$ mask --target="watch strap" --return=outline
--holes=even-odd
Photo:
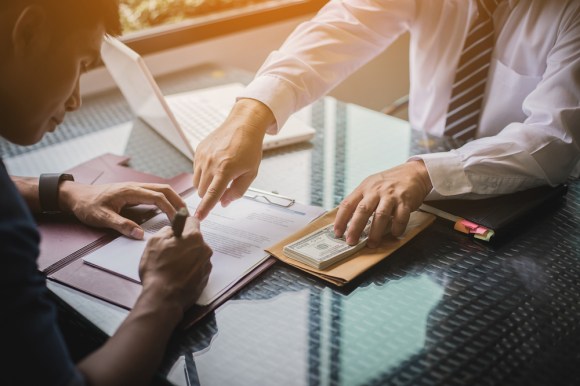
[[[60,213],[59,200],[59,186],[62,181],[74,181],[74,177],[70,174],[60,173],[46,173],[40,175],[39,182],[39,196],[40,206],[43,213]]]

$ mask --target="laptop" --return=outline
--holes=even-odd
[[[135,114],[192,161],[197,146],[206,136],[223,122],[244,87],[242,83],[233,83],[166,96],[164,96],[146,65],[142,57],[119,40],[108,36],[103,42],[101,53],[105,65]],[[315,129],[297,118],[291,116],[278,135],[265,135],[263,149],[270,149],[310,140],[314,137]]]

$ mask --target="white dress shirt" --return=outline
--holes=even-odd
[[[544,184],[554,185],[565,181],[580,158],[580,0],[504,0],[494,14],[496,41],[477,139],[456,150],[419,156],[425,162],[434,187],[427,199],[508,193]],[[442,135],[456,67],[470,24],[478,15],[475,0],[343,0],[329,2],[313,19],[302,24],[292,33],[280,49],[271,53],[252,82],[241,96],[260,100],[272,110],[280,128],[292,113],[320,98],[352,73],[381,52],[404,32],[410,31],[410,95],[409,118],[412,127],[436,135]],[[278,129],[271,127],[268,133],[275,133]]]

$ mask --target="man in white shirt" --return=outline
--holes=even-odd
[[[495,43],[475,139],[456,150],[418,156],[399,166],[368,177],[341,203],[335,224],[335,233],[340,236],[349,228],[346,236],[349,243],[356,243],[367,221],[374,212],[373,224],[368,244],[372,247],[377,245],[386,226],[391,222],[393,235],[400,235],[405,229],[410,213],[418,208],[424,199],[475,198],[512,192],[545,184],[554,185],[565,181],[580,159],[580,0],[503,0],[492,13]],[[402,33],[409,31],[411,36],[411,82],[409,116],[412,128],[443,136],[456,69],[470,25],[478,18],[479,10],[475,0],[382,0],[343,0],[329,2],[313,19],[298,26],[278,51],[271,53],[252,82],[238,100],[227,120],[198,147],[195,158],[194,183],[203,199],[197,213],[203,219],[218,201],[225,205],[242,195],[255,177],[261,160],[261,142],[265,134],[275,134],[291,114],[322,96],[364,64],[380,53]]]

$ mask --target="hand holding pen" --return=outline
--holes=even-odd
[[[212,266],[211,261],[212,250],[204,241],[201,233],[198,220],[190,216],[187,209],[183,207],[177,211],[172,220],[171,227],[164,227],[158,232],[149,237],[139,265],[139,274],[145,293],[155,293],[160,290],[163,299],[170,299],[177,302],[184,311],[193,305],[206,286]]]
[[[176,213],[174,218],[172,222],[172,230],[175,238],[180,238],[183,232],[186,220],[189,215],[189,213],[186,207],[181,207]]]

